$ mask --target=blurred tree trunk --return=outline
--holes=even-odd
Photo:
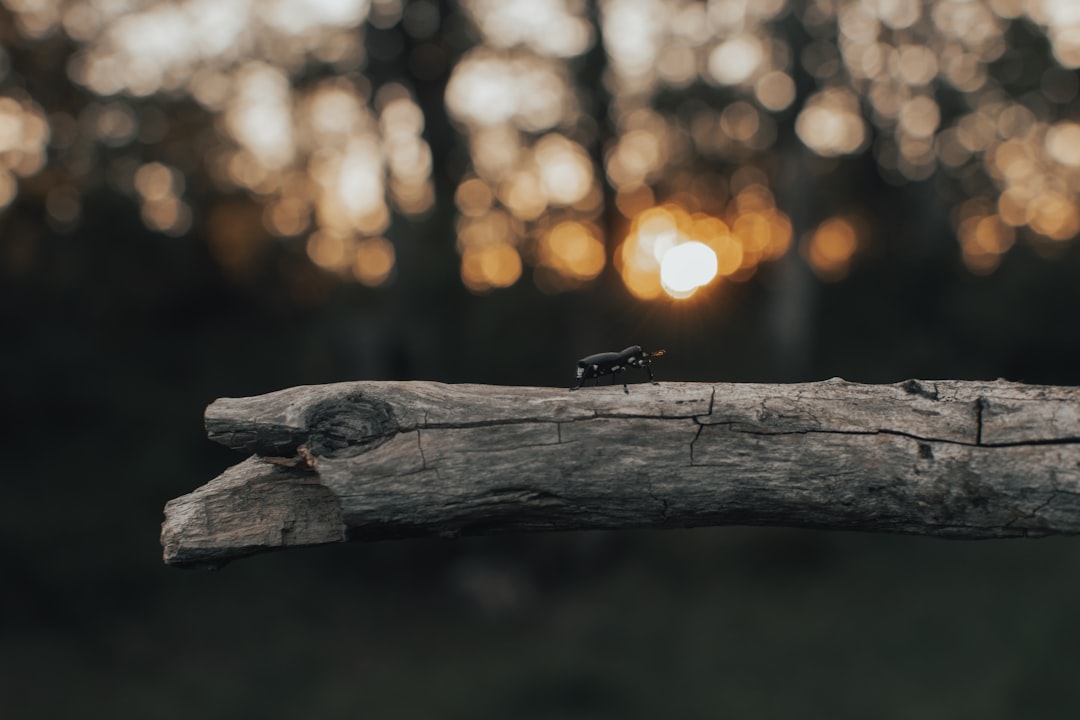
[[[783,139],[776,148],[780,170],[776,179],[776,193],[778,204],[787,213],[792,225],[792,245],[787,254],[771,268],[774,286],[768,311],[768,326],[770,341],[770,355],[774,380],[788,382],[808,379],[811,372],[819,283],[801,256],[799,246],[801,238],[816,222],[815,207],[820,191],[810,167],[810,152],[795,133],[795,117],[791,115],[782,120],[779,137]],[[807,97],[817,89],[817,81],[806,72],[801,63],[795,62],[792,71],[798,91],[793,107],[802,107]],[[801,24],[789,17],[786,22],[792,57],[800,58],[810,39]]]
[[[807,161],[807,151],[798,141],[790,142],[781,156],[782,173],[778,185],[778,201],[788,214],[792,224],[792,247],[770,270],[773,283],[771,302],[768,308],[768,326],[771,343],[770,356],[775,380],[788,382],[807,379],[811,370],[819,283],[801,256],[799,245],[801,235],[807,232],[812,223],[811,205],[814,192],[809,181],[812,176]]]

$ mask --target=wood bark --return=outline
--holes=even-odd
[[[531,530],[728,525],[777,525],[908,533],[963,538],[1023,537],[1080,532],[1080,389],[995,382],[911,380],[893,385],[862,385],[836,379],[804,385],[665,383],[580,389],[451,385],[428,382],[357,382],[291,388],[256,397],[216,400],[205,412],[209,437],[250,456],[206,485],[166,504],[162,533],[165,561],[176,566],[213,565],[260,551],[340,541]]]

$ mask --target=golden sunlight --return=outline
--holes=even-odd
[[[507,287],[515,283],[521,275],[522,265],[520,256],[513,246],[507,243],[494,243],[496,244],[466,247],[462,252],[461,275],[464,284],[475,293],[485,292],[491,289]]]
[[[852,259],[859,247],[859,238],[855,223],[849,219],[841,217],[834,217],[823,222],[804,240],[802,248],[805,257],[816,274],[825,281],[837,281],[846,277],[850,269]]]
[[[395,263],[395,255],[393,245],[383,237],[370,237],[362,240],[356,245],[352,268],[353,276],[362,283],[372,287],[381,285],[389,279]]]
[[[786,145],[766,153],[791,125],[806,148],[824,159],[870,153],[888,183],[926,180],[940,170],[972,200],[954,213],[952,223],[965,265],[974,273],[991,273],[1014,244],[1030,239],[1046,249],[1080,235],[1080,122],[1074,117],[1080,91],[1080,0],[600,0],[463,0],[452,4],[398,0],[184,0],[0,0],[7,27],[2,42],[22,55],[33,38],[73,50],[62,70],[89,94],[85,108],[42,108],[31,100],[32,83],[14,73],[15,56],[0,46],[0,77],[8,84],[0,101],[0,213],[23,192],[42,200],[51,223],[78,222],[88,190],[106,181],[137,201],[145,227],[177,237],[206,222],[219,263],[233,270],[254,257],[255,238],[290,238],[316,266],[374,287],[394,276],[395,246],[386,239],[392,221],[434,214],[437,177],[459,180],[453,196],[462,281],[478,293],[516,283],[528,261],[542,289],[571,290],[601,275],[610,256],[627,289],[637,298],[686,298],[720,279],[743,281],[793,248],[792,222],[776,205],[767,177],[779,177]],[[798,248],[820,279],[839,280],[870,237],[856,217],[832,217],[796,240]],[[259,212],[230,231],[201,208],[204,168],[221,193],[245,192]],[[187,95],[214,121],[196,145],[199,157],[180,157],[171,148],[186,130],[168,109]],[[445,88],[442,100],[460,138],[427,128],[435,147],[424,136],[428,96],[412,96],[411,79]],[[400,25],[406,44],[389,55],[381,47]],[[390,61],[415,77],[397,82],[382,77]],[[112,157],[109,171],[87,172],[98,157]],[[840,161],[812,161],[814,172],[831,172]],[[800,22],[807,36],[795,43],[791,32]],[[809,73],[816,89],[794,80]]]
[[[730,203],[724,219],[702,212],[689,212],[683,207],[670,202],[642,210],[632,220],[629,233],[615,255],[616,266],[628,290],[639,299],[652,299],[665,294],[674,299],[686,299],[721,276],[742,281],[753,275],[760,263],[777,259],[786,253],[791,243],[791,224],[786,214],[777,209],[769,188],[752,182],[742,189]]]
[[[604,246],[596,229],[580,222],[572,221],[564,221],[553,228],[542,237],[537,248],[539,265],[555,270],[567,280],[582,282],[593,279],[602,271],[606,261]]]
[[[660,274],[661,284],[665,292],[673,298],[679,299],[689,297],[701,287],[707,285],[717,276],[718,267],[717,254],[707,245],[698,241],[690,241],[671,248],[665,253],[660,263]]]

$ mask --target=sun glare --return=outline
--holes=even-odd
[[[664,254],[660,262],[660,278],[663,289],[673,298],[689,297],[699,288],[708,284],[716,277],[718,268],[717,255],[709,246],[697,241],[690,241],[671,248]]]
[[[616,252],[616,266],[628,290],[640,299],[651,299],[663,294],[675,300],[686,299],[719,279],[746,280],[754,274],[761,263],[777,259],[786,253],[791,244],[791,224],[787,216],[776,208],[769,188],[756,183],[749,183],[731,200],[722,216],[701,212],[689,212],[681,205],[671,202],[646,208],[632,218],[628,235]],[[742,173],[751,178],[754,173]]]

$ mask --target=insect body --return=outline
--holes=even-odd
[[[614,386],[616,374],[625,373],[626,369],[633,367],[646,369],[650,380],[656,384],[651,368],[652,359],[663,356],[667,351],[661,350],[650,353],[645,352],[640,346],[635,345],[626,348],[620,352],[608,352],[591,355],[577,361],[577,385],[569,389],[574,390],[581,388],[588,379],[592,378],[596,380],[595,384],[599,385],[599,377],[605,375],[611,375]],[[623,378],[624,392],[628,393],[627,382]]]

